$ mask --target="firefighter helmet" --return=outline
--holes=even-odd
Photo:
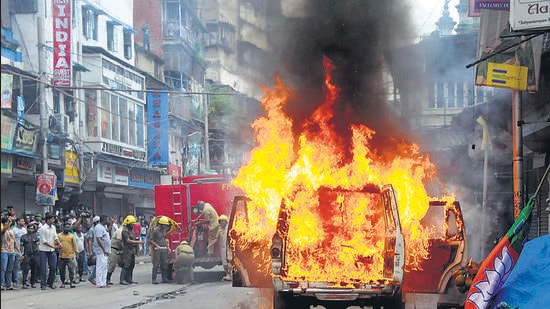
[[[219,222],[222,221],[228,222],[228,217],[226,215],[222,214],[223,215],[220,215],[218,220]]]
[[[123,225],[129,225],[137,222],[137,221],[136,217],[132,215],[128,215],[125,219],[124,218]]]
[[[181,242],[180,245],[189,245],[189,243],[185,240]]]
[[[165,216],[161,216],[158,222],[158,223],[162,225],[170,225],[171,223],[169,218]]]

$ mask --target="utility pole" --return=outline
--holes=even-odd
[[[205,156],[205,172],[207,172],[210,168],[209,146],[209,134],[208,113],[208,105],[210,97],[208,93],[204,101],[204,112],[205,110],[204,119],[204,126],[205,134],[204,138]]]
[[[44,17],[39,15],[37,26],[38,50],[39,80],[40,78],[39,87],[39,98],[40,120],[40,136],[43,143],[42,152],[42,173],[47,173],[49,169],[48,164],[48,152],[47,143],[49,132],[49,118],[46,99],[45,84],[47,82],[46,69],[46,63],[44,53],[45,42],[44,33]],[[52,206],[46,205],[42,205],[44,213],[51,211]]]
[[[523,132],[522,127],[523,123],[522,116],[522,108],[521,91],[514,89],[512,97],[512,122],[513,156],[513,177],[514,199],[514,221],[517,217],[524,206],[523,161]]]

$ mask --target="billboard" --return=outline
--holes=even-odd
[[[510,24],[513,30],[537,30],[550,29],[550,0],[511,0],[510,13]]]
[[[54,65],[53,72],[53,82],[55,86],[71,87],[71,5],[71,0],[53,0],[52,4],[53,8],[53,61]]]
[[[475,84],[478,86],[486,86],[507,88],[517,90],[526,90],[530,92],[536,92],[538,88],[537,84],[538,76],[538,71],[540,67],[540,58],[542,47],[541,36],[533,39],[512,32],[508,21],[510,13],[505,11],[485,10],[481,10],[480,26],[478,52],[478,59],[488,58],[477,65],[476,70]]]
[[[168,93],[159,91],[149,91],[147,94],[147,113],[148,117],[147,121],[148,125],[148,141],[147,145],[148,151],[148,161],[152,166],[159,167],[168,167],[169,159],[169,117]]]

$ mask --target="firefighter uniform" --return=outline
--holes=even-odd
[[[194,278],[193,267],[195,257],[193,248],[189,245],[187,241],[182,241],[180,245],[176,249],[176,258],[174,263],[175,277],[177,283],[180,284],[191,282],[194,282]]]
[[[148,239],[149,245],[151,249],[151,258],[153,266],[152,269],[152,284],[158,284],[156,280],[159,269],[160,268],[163,283],[167,283],[170,282],[171,277],[169,265],[169,249],[166,238],[171,224],[168,218],[161,217],[158,221],[158,225],[154,227]]]

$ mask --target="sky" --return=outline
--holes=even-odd
[[[445,0],[408,0],[412,8],[411,13],[414,19],[416,27],[417,27],[419,36],[429,34],[437,29],[435,24],[442,15]],[[458,13],[455,7],[459,2],[459,0],[451,0],[449,4],[449,11],[453,19],[458,23]]]

